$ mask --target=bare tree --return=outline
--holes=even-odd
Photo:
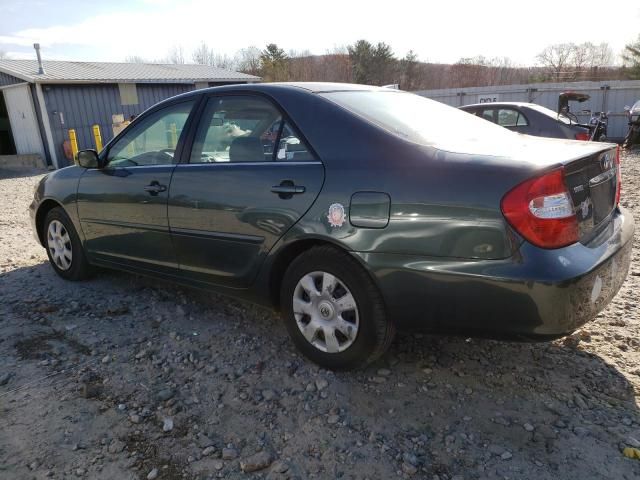
[[[553,80],[557,80],[597,79],[599,70],[605,67],[610,67],[613,63],[613,52],[610,46],[606,43],[594,44],[590,42],[586,42],[579,44],[569,43],[557,44],[549,46],[542,51],[537,57],[539,62],[548,72]]]
[[[207,44],[203,41],[192,53],[192,59],[196,64],[209,65],[213,65],[215,58],[215,54],[213,50],[209,48]]]
[[[125,57],[124,61],[126,62],[124,63],[149,63],[149,61],[142,57],[137,55],[131,55],[126,57]]]
[[[235,55],[235,67],[241,72],[253,75],[260,75],[260,69],[261,61],[260,63],[261,50],[254,46],[249,46],[251,47],[244,48],[238,51]]]
[[[200,46],[192,53],[192,58],[195,63],[212,66],[225,69],[235,69],[236,60],[226,54],[221,54],[217,53],[204,42],[201,42]]]
[[[573,45],[569,43],[564,43],[547,46],[537,57],[540,64],[549,71],[553,78],[557,81],[567,72],[574,50]]]
[[[162,63],[175,64],[185,64],[184,48],[180,45],[174,45],[169,51],[166,57],[162,58]]]

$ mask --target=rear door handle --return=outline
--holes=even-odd
[[[290,199],[295,194],[303,194],[306,190],[304,186],[300,186],[296,185],[292,180],[284,180],[278,185],[272,186],[271,192],[278,194],[280,198],[285,199]]]
[[[158,193],[166,191],[167,187],[165,185],[161,185],[158,181],[152,181],[150,184],[144,187],[144,190],[152,195],[157,195]]]
[[[273,193],[284,194],[301,194],[305,192],[305,186],[289,185],[277,185],[279,186],[274,186],[270,189]]]

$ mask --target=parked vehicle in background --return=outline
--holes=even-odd
[[[516,132],[535,136],[579,140],[591,140],[591,133],[589,127],[585,125],[579,125],[563,114],[559,114],[545,107],[533,103],[517,102],[496,102],[475,104],[459,107],[460,109],[492,122]]]
[[[591,141],[598,141],[602,142],[607,141],[607,132],[609,116],[609,112],[593,112],[589,124],[589,128],[591,129],[590,138]]]
[[[581,124],[574,111],[571,110],[570,103],[575,102],[582,103],[590,99],[590,95],[580,92],[569,91],[561,93],[558,97],[558,108],[557,113],[567,118],[575,124],[589,129],[590,134],[588,140],[605,142],[607,138],[608,118],[609,112],[592,112],[588,109],[581,110],[580,113],[590,115],[590,119],[588,124]]]
[[[625,110],[628,117],[629,129],[623,144],[624,148],[629,148],[635,145],[640,144],[640,99],[631,107],[625,106]]]
[[[95,265],[160,277],[261,303],[279,310],[293,342],[308,358],[327,368],[346,369],[365,365],[385,353],[397,328],[460,332],[545,339],[566,335],[594,318],[613,298],[625,279],[630,264],[634,224],[631,215],[621,206],[619,157],[616,145],[546,139],[516,134],[435,101],[397,90],[345,84],[302,83],[232,85],[195,91],[164,101],[145,112],[99,152],[84,150],[77,154],[77,165],[52,172],[38,183],[30,209],[33,228],[56,273],[66,280],[83,280]],[[541,124],[547,117],[536,108],[503,105],[482,107],[499,121],[515,128]]]
[[[557,113],[566,117],[570,119],[574,124],[580,124],[579,120],[571,108],[571,102],[575,102],[582,103],[590,99],[590,95],[583,93],[570,91],[566,91],[559,94],[558,99],[558,104]],[[588,125],[583,125],[586,127]]]

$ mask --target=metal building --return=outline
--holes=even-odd
[[[249,83],[259,81],[259,77],[203,65],[187,64],[177,65],[56,61],[19,60],[0,60],[0,155],[39,155],[50,165],[59,168],[73,163],[63,147],[70,128],[76,131],[78,148],[95,148],[92,127],[99,124],[104,143],[113,137],[114,116],[126,119],[138,114],[163,99],[198,88],[235,83]]]
[[[557,111],[558,101],[558,95],[565,91],[573,91],[585,93],[591,97],[588,101],[572,107],[572,112],[577,115],[581,122],[587,122],[590,115],[582,110],[610,112],[608,130],[608,136],[612,138],[621,138],[625,136],[628,128],[627,119],[623,107],[632,105],[640,99],[640,80],[630,81],[571,82],[559,83],[538,83],[534,84],[460,88],[418,91],[414,93],[454,106],[458,106],[488,102],[532,102]]]

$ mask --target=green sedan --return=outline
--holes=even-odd
[[[50,173],[38,184],[30,209],[35,236],[47,251],[53,269],[65,280],[84,280],[96,266],[153,276],[257,302],[280,311],[294,344],[311,360],[330,369],[350,369],[369,364],[385,352],[398,328],[530,339],[550,339],[566,335],[595,317],[612,299],[625,279],[629,267],[634,226],[632,216],[620,206],[620,165],[616,145],[530,137],[512,132],[461,111],[409,93],[382,88],[344,84],[305,83],[236,85],[199,90],[169,99],[143,113],[100,152],[79,151],[75,165]]]

